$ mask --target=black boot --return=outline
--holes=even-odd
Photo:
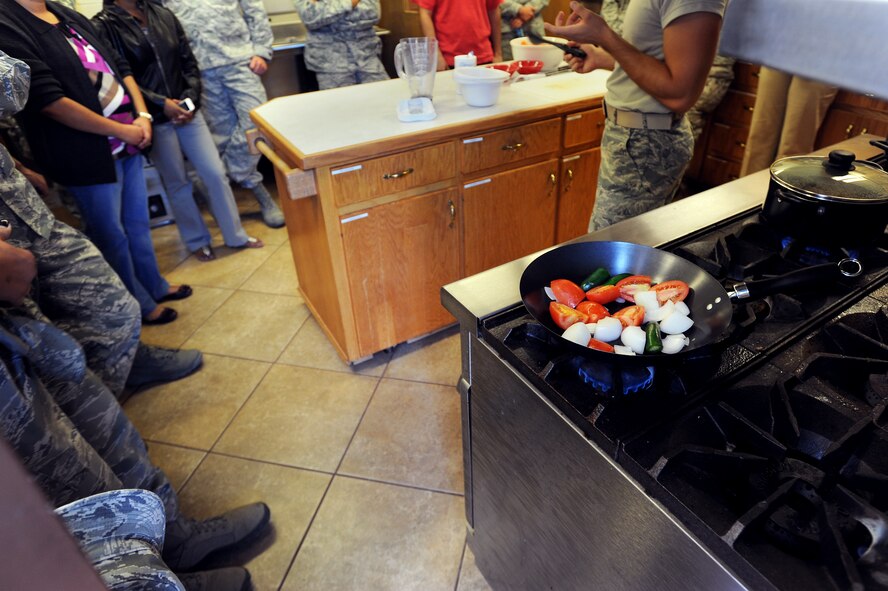
[[[176,575],[187,591],[250,591],[252,587],[250,574],[244,567],[227,567],[217,569]]]
[[[127,379],[126,386],[132,390],[149,384],[170,382],[181,379],[197,371],[202,366],[202,353],[197,350],[186,350],[170,349],[148,345],[140,342],[136,352],[131,370]]]
[[[254,503],[230,511],[222,515],[201,521],[180,517],[175,521],[167,524],[166,535],[163,551],[163,559],[174,572],[186,572],[192,570],[211,554],[220,550],[234,549],[248,544],[256,534],[266,526],[270,519],[270,509],[263,503]]]

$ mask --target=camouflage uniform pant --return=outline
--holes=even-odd
[[[602,156],[594,208],[588,228],[591,232],[664,205],[671,200],[690,161],[693,151],[693,137],[687,118],[683,118],[668,130],[650,130],[625,128],[607,120],[601,146]]]
[[[168,524],[179,517],[176,495],[164,473],[150,462],[144,442],[114,396],[86,366],[83,352],[72,337],[48,324],[0,310],[0,433],[11,445],[52,503],[57,506],[102,492],[124,488],[139,488],[154,491],[163,501]]]
[[[230,179],[244,187],[250,189],[262,183],[263,178],[256,168],[260,157],[249,152],[246,136],[246,131],[254,128],[249,112],[267,101],[267,95],[259,77],[250,71],[246,64],[234,64],[203,70],[202,75],[203,89],[202,110]]]
[[[343,87],[358,84],[389,80],[390,78],[380,64],[380,71],[367,71],[345,72],[341,73],[335,72],[317,72],[316,75],[320,90]]]
[[[56,512],[62,519],[110,591],[184,591],[184,587],[163,561],[160,554],[163,545],[165,524],[163,504],[157,496],[150,492],[142,490],[116,490],[88,497],[58,508]]]

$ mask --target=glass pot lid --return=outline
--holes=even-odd
[[[865,202],[869,204],[888,203],[888,174],[876,165],[855,160],[854,153],[844,150],[833,150],[827,158],[808,156],[787,157],[776,161],[770,168],[771,177],[775,182],[796,194],[800,198],[821,201],[848,202]]]

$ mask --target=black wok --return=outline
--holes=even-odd
[[[732,319],[732,300],[761,297],[803,286],[825,285],[842,277],[854,277],[862,273],[862,265],[855,259],[804,268],[779,277],[736,284],[730,294],[721,283],[698,266],[674,254],[647,246],[623,242],[592,241],[562,245],[546,252],[530,263],[524,271],[520,281],[520,293],[525,306],[532,316],[558,338],[569,350],[596,360],[619,364],[650,365],[680,362],[689,356],[699,354],[723,341]],[[677,354],[620,355],[587,348],[561,338],[562,330],[553,323],[549,311],[550,300],[543,289],[554,279],[568,279],[578,284],[590,273],[602,266],[613,275],[624,273],[650,275],[655,283],[678,279],[689,284],[690,292],[685,302],[690,309],[694,325],[686,334],[691,343]],[[628,304],[616,305],[607,306],[613,311]]]

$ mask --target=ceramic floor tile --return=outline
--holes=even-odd
[[[282,589],[286,591],[372,591],[411,590],[434,591],[452,591],[455,587],[465,536],[465,524],[462,497],[337,476],[333,481]]]
[[[383,379],[376,391],[338,472],[374,479],[457,493],[463,493],[463,470],[459,395],[454,387],[387,379]]]
[[[376,354],[370,359],[358,364],[350,365],[341,359],[327,337],[323,332],[314,317],[309,317],[276,362],[281,363],[364,375],[381,376],[385,370],[387,364],[391,358],[391,352],[384,351]]]
[[[474,555],[470,547],[466,545],[457,588],[457,591],[492,591],[486,580],[476,566]]]
[[[214,557],[207,567],[235,564],[242,564],[251,572],[254,591],[276,591],[281,584],[289,566],[328,485],[331,477],[323,474],[257,462],[243,460],[210,454],[197,470],[180,495],[180,504],[185,515],[201,518],[209,517],[248,503],[262,501],[269,506],[271,513],[271,527],[248,548]]]
[[[192,256],[187,259],[165,276],[168,281],[175,284],[181,283],[185,284],[233,289],[240,287],[258,267],[271,257],[275,247],[266,247],[255,249],[232,249],[222,246],[213,246],[217,257],[214,261],[202,262]]]
[[[276,248],[272,256],[255,271],[241,287],[242,290],[285,295],[298,295],[298,281],[289,243],[286,243],[276,247],[269,245],[265,248]]]
[[[176,491],[180,490],[206,455],[206,452],[155,442],[146,442],[148,447],[149,455],[153,463],[164,471]]]
[[[124,408],[144,439],[207,450],[211,447],[269,369],[269,364],[204,354],[204,365],[198,372],[182,380],[143,390],[129,399]]]
[[[412,343],[398,345],[386,370],[385,377],[419,381],[455,386],[459,379],[461,368],[460,337],[457,327],[452,327],[438,333]]]
[[[155,345],[174,348],[181,348],[185,341],[235,292],[231,290],[201,286],[195,286],[192,296],[184,300],[170,302],[163,304],[177,310],[180,316],[173,322],[165,325],[143,326],[141,335],[144,342]]]
[[[374,378],[303,368],[275,365],[221,438],[213,451],[294,466],[333,472],[341,460],[378,381]]]
[[[206,352],[263,361],[275,361],[310,313],[299,297],[276,295],[239,291],[234,294],[186,341],[185,346]]]

